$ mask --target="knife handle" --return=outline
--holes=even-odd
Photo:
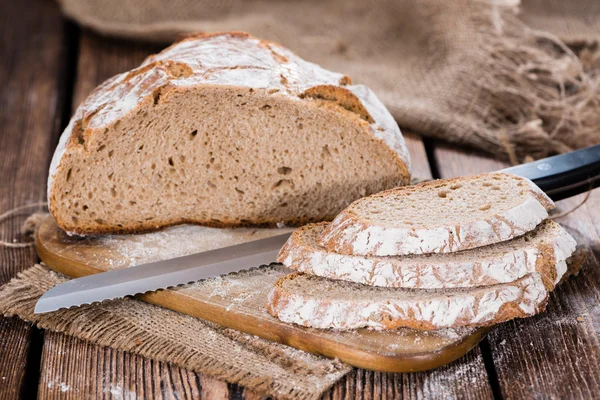
[[[579,194],[600,186],[600,144],[590,147],[554,156],[504,169],[500,171],[517,175],[528,178],[538,185],[549,197],[556,201]]]

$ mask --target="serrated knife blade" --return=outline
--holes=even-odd
[[[66,308],[153,291],[244,270],[263,265],[268,265],[274,262],[279,251],[292,233],[287,233],[240,244],[185,256],[92,275],[67,281],[54,287],[45,293],[37,302],[34,311],[35,315]]]

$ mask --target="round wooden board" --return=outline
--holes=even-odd
[[[436,368],[460,358],[474,347],[489,332],[488,328],[467,328],[425,332],[408,329],[381,332],[363,329],[352,331],[319,330],[286,324],[268,314],[264,306],[269,290],[277,279],[290,271],[281,266],[272,266],[255,270],[251,273],[240,273],[221,278],[199,282],[184,287],[161,290],[136,297],[141,300],[273,341],[279,342],[306,351],[331,358],[337,358],[355,367],[386,372],[413,372]],[[53,218],[48,217],[37,232],[36,245],[39,256],[50,268],[70,277],[78,277],[208,250],[282,233],[279,229],[218,229],[193,226],[181,226],[150,234],[91,237],[83,238],[69,237],[57,226]]]

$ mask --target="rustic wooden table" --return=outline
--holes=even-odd
[[[589,252],[589,257],[580,274],[559,287],[551,296],[547,312],[534,318],[510,322],[499,326],[469,354],[451,365],[427,373],[387,374],[356,370],[335,385],[326,398],[540,398],[600,398],[600,214],[600,190],[596,190],[582,207],[560,220]],[[54,2],[43,0],[4,1],[0,9],[0,94],[0,213],[21,205],[44,201],[48,166],[59,136],[75,108],[94,87],[110,76],[137,66],[147,55],[161,48],[101,38],[64,20]],[[254,398],[261,397],[240,387],[124,352],[100,347],[60,334],[42,331],[17,318],[0,318],[0,398],[83,398],[110,397],[118,399],[147,398]],[[503,168],[503,163],[407,133],[416,177],[448,177]],[[37,260],[33,248],[0,248],[0,285]],[[0,223],[0,238],[6,240],[18,237],[24,216]],[[559,209],[570,209],[582,201],[583,195],[559,203]]]

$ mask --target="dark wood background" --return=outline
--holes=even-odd
[[[387,374],[356,370],[336,384],[324,398],[455,398],[478,399],[490,398],[585,399],[600,398],[600,190],[595,190],[581,208],[560,220],[588,251],[588,257],[581,273],[558,288],[552,295],[546,312],[536,317],[507,323],[497,327],[489,337],[464,358],[448,366],[427,373]],[[56,144],[74,109],[96,85],[112,75],[135,67],[149,54],[159,51],[160,47],[102,38],[63,19],[55,3],[47,0],[1,0],[0,5],[0,214],[15,207],[45,201],[47,169]],[[145,398],[261,398],[257,393],[199,374],[123,352],[97,346],[57,333],[42,331],[18,319],[0,317],[0,398],[109,398],[122,399]],[[406,133],[417,177],[449,177],[498,169],[506,165],[486,157]],[[0,248],[0,285],[37,260],[33,248]],[[19,239],[20,224],[34,208],[16,217],[0,223],[0,238],[5,240]],[[559,210],[571,209],[583,200],[582,195],[558,203]]]

